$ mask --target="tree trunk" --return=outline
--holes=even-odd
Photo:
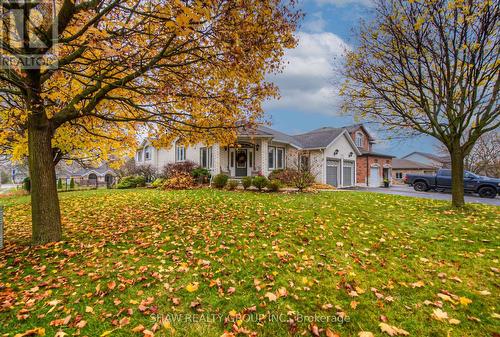
[[[450,150],[451,159],[452,177],[452,206],[458,208],[465,206],[464,193],[464,157],[461,149],[460,144],[454,144]]]
[[[62,240],[62,235],[59,200],[57,192],[55,168],[51,142],[52,136],[52,132],[48,119],[43,111],[38,113],[34,112],[29,116],[28,129],[29,167],[31,183],[32,225],[32,239],[34,244],[41,244],[58,241]]]

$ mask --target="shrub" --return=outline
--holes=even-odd
[[[23,181],[23,189],[29,193],[31,190],[31,182],[29,177],[26,177]]]
[[[207,182],[210,175],[210,173],[208,169],[200,167],[196,168],[191,172],[191,173],[194,179],[195,178],[198,182],[198,183],[202,184]]]
[[[250,177],[246,176],[248,177],[243,177],[242,180],[242,185],[245,190],[246,190],[250,187],[252,186],[252,177]]]
[[[221,174],[217,174],[213,179],[213,185],[217,188],[221,189],[225,187],[228,181],[229,177],[227,175]]]
[[[154,188],[157,188],[162,187],[165,181],[166,180],[162,178],[158,178],[150,185]]]
[[[142,176],[136,176],[135,178],[136,186],[139,187],[145,187],[146,185],[146,177]]]
[[[75,183],[74,178],[71,178],[70,181],[70,188],[71,190],[75,189]]]
[[[254,187],[255,187],[260,191],[267,186],[268,182],[268,180],[266,177],[262,176],[257,176],[252,179],[252,183]]]
[[[238,187],[239,183],[237,180],[231,179],[232,180],[228,180],[227,186],[229,190],[234,190]]]
[[[291,179],[292,185],[301,191],[311,186],[315,182],[315,178],[309,171],[305,170],[297,170],[292,174]]]
[[[175,190],[190,189],[196,186],[193,178],[191,174],[185,173],[179,173],[165,180],[162,187],[165,189],[171,189]]]
[[[121,179],[117,186],[118,189],[126,189],[140,187],[144,187],[145,185],[145,178],[141,176],[128,176]]]
[[[276,180],[280,181],[283,185],[287,185],[289,186],[293,185],[293,178],[296,174],[297,170],[291,169],[277,169],[279,170],[274,170],[269,176],[269,180]]]
[[[279,180],[275,179],[268,181],[267,187],[270,191],[274,192],[278,192],[282,186],[282,184]]]
[[[163,169],[163,171],[162,175],[164,178],[168,178],[176,176],[181,173],[186,174],[191,174],[198,166],[197,164],[191,161],[184,161],[186,162],[171,163],[167,164]]]
[[[60,177],[57,182],[57,189],[59,189],[59,190],[63,189],[63,185],[62,180]]]

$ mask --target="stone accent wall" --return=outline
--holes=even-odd
[[[267,157],[268,155],[268,141],[266,140],[262,140],[261,143],[260,151],[261,153],[261,170],[262,175],[266,177],[269,175],[269,171],[267,163],[268,163]]]

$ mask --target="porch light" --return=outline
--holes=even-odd
[[[339,151],[337,148],[334,152],[334,155],[336,155],[340,152]]]
[[[349,155],[349,157],[352,157],[353,156],[353,152],[350,152]]]
[[[256,147],[256,151],[259,151],[260,145],[257,144]]]

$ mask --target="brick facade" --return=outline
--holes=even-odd
[[[392,174],[391,170],[392,166],[392,156],[377,155],[376,153],[371,154],[374,140],[362,125],[357,125],[349,128],[350,135],[357,145],[357,140],[358,134],[362,134],[362,146],[358,146],[358,148],[363,154],[357,158],[356,171],[356,184],[366,186],[369,182],[368,180],[371,168],[374,167],[378,167],[379,171],[379,180],[382,184],[385,177],[392,181]],[[384,168],[389,170],[387,171],[384,177]]]

